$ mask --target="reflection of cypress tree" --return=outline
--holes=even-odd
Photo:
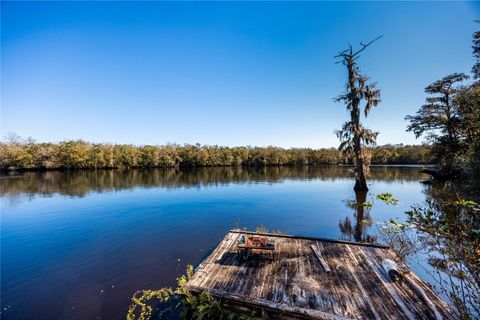
[[[0,195],[39,194],[49,195],[56,193],[73,196],[83,196],[89,192],[100,192],[129,189],[134,187],[153,188],[159,187],[166,188],[178,188],[199,187],[213,185],[224,185],[232,183],[277,183],[287,180],[311,180],[315,179],[329,181],[333,181],[341,179],[350,179],[347,166],[334,166],[247,167],[229,167],[171,168],[116,170],[98,170],[56,171],[12,173],[0,177]],[[419,168],[395,168],[373,167],[371,179],[383,181],[417,181],[421,180]]]
[[[355,225],[353,226],[351,221],[348,216],[339,222],[339,228],[343,239],[352,241],[373,243],[377,240],[376,236],[367,234],[368,229],[372,226],[373,221],[370,215],[370,206],[366,205],[367,191],[361,190],[355,190],[355,203],[348,202],[348,207],[353,208],[354,210]]]

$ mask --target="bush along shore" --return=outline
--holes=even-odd
[[[178,145],[174,144],[162,145],[147,145],[139,146],[123,144],[101,144],[91,143],[80,140],[55,143],[38,143],[30,139],[14,138],[7,142],[0,143],[0,170],[48,170],[134,168],[220,166],[235,166],[239,165],[252,166],[307,165],[329,165],[346,164],[345,159],[337,149],[333,148],[312,149],[306,148],[296,148],[286,149],[272,146],[266,147],[234,147],[199,145]],[[430,147],[423,145],[385,145],[370,148],[371,159],[373,164],[430,164],[435,163]]]

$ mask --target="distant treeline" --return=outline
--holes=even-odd
[[[347,163],[340,152],[334,148],[313,149],[303,148],[296,148],[286,149],[275,147],[230,147],[218,146],[186,145],[181,146],[173,144],[157,146],[150,145],[140,146],[120,144],[98,144],[81,141],[66,141],[58,143],[38,143],[28,140],[16,140],[0,144],[0,170],[7,170],[87,169],[124,168],[187,167],[212,166],[235,166],[239,165],[250,166],[309,165],[331,165]],[[422,145],[387,145],[370,148],[373,164],[424,164],[433,163],[430,147]]]

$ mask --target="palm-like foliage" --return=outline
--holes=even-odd
[[[339,148],[347,158],[353,159],[355,166],[355,177],[356,179],[355,190],[368,190],[366,183],[370,161],[370,157],[368,153],[363,147],[375,144],[378,133],[364,127],[361,122],[361,112],[363,107],[364,116],[367,117],[372,108],[377,106],[380,102],[380,90],[376,87],[376,83],[369,82],[369,78],[361,73],[356,61],[360,57],[360,53],[380,37],[366,44],[361,43],[361,48],[355,52],[350,44],[349,48],[339,53],[336,57],[340,59],[337,63],[341,63],[346,66],[348,73],[348,79],[345,88],[345,92],[336,98],[335,101],[344,103],[350,113],[350,121],[345,122],[340,130],[336,131],[337,137],[340,139],[341,143]]]

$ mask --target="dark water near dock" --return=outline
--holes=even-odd
[[[262,224],[270,230],[281,230],[290,234],[351,239],[360,231],[363,237],[375,236],[376,222],[394,218],[405,219],[403,212],[413,204],[425,201],[424,188],[420,181],[426,179],[418,167],[373,167],[367,199],[374,206],[362,220],[368,220],[359,231],[355,211],[346,204],[348,200],[355,200],[353,181],[345,167],[322,167],[215,168],[148,170],[23,173],[3,175],[0,180],[1,222],[1,319],[124,319],[132,293],[141,289],[154,289],[175,284],[177,276],[183,273],[187,264],[197,265],[235,225],[252,229]],[[393,208],[375,199],[375,194],[391,192],[401,203]],[[354,231],[350,234],[343,233],[350,222]],[[340,220],[345,228],[338,227]]]

